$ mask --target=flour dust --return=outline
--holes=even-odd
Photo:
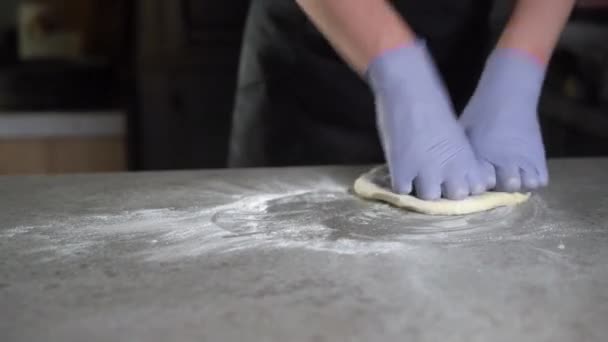
[[[14,227],[0,232],[0,239],[28,239],[29,248],[18,252],[35,256],[42,262],[58,258],[97,255],[111,251],[130,257],[140,257],[146,260],[173,260],[186,257],[193,257],[208,253],[226,253],[249,248],[302,248],[346,254],[391,253],[416,248],[422,243],[442,244],[449,246],[541,237],[556,227],[545,223],[548,211],[541,198],[535,197],[528,202],[513,208],[501,208],[473,215],[440,217],[406,212],[384,204],[361,200],[342,187],[328,182],[314,189],[300,185],[283,185],[264,189],[246,189],[238,199],[231,193],[229,203],[215,206],[179,208],[153,208],[58,219],[43,225]]]

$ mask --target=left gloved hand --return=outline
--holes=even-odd
[[[442,197],[454,200],[464,199],[470,194],[478,194],[485,191],[484,183],[479,174],[479,165],[468,140],[453,111],[449,98],[424,42],[418,41],[411,44],[401,46],[380,55],[370,64],[367,75],[376,103],[377,123],[392,181],[393,191],[402,194],[408,194],[415,190],[415,195],[424,200],[436,200]]]
[[[537,115],[537,108],[545,73],[545,66],[522,51],[499,48],[490,56],[476,91],[462,114],[460,121],[478,158],[484,163],[484,177],[488,182],[488,188],[495,188],[500,191],[512,192],[537,189],[548,184],[548,174],[544,147]]]

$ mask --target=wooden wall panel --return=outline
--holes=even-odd
[[[0,140],[0,174],[34,174],[47,173],[49,161],[48,145],[39,140],[12,140],[6,141]]]
[[[125,144],[121,139],[115,138],[91,138],[89,139],[55,139],[49,142],[49,163],[48,168],[50,173],[98,172],[105,172],[126,171],[126,157]]]
[[[0,175],[17,174],[49,174],[103,172],[110,172],[127,171],[126,145],[123,138],[119,137],[97,138],[61,138],[30,140],[26,139],[0,140]]]

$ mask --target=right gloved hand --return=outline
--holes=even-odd
[[[462,128],[457,121],[450,101],[424,43],[419,41],[412,44],[400,47],[386,52],[371,62],[367,72],[367,77],[375,97],[377,121],[382,143],[392,180],[393,191],[408,195],[413,189],[418,197],[425,200],[435,200],[443,197],[456,200],[464,198],[471,194],[479,194],[486,190],[486,181],[481,178],[480,165],[475,156]]]
[[[538,103],[544,79],[545,67],[522,51],[511,49],[499,48],[491,54],[476,90],[460,119],[462,125],[477,156],[485,166],[483,170],[486,175],[496,179],[496,189],[500,191],[513,192],[534,190],[548,185],[549,177],[542,135],[537,113]]]

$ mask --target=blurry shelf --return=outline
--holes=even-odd
[[[52,112],[4,112],[0,111],[0,139],[22,139],[26,138],[67,137],[95,137],[122,136],[126,135],[126,114],[118,110],[116,111]]]
[[[109,111],[25,112],[12,112],[0,111],[0,174],[43,174],[123,171],[127,169],[126,156],[126,114],[119,110],[108,110]]]

